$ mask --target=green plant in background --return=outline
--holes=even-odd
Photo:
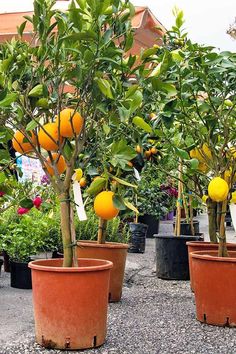
[[[59,207],[56,212],[45,213],[35,208],[31,209],[28,214],[18,215],[15,208],[11,208],[1,215],[0,222],[0,249],[4,249],[9,255],[11,260],[22,262],[28,262],[31,256],[35,255],[42,252],[50,252],[54,250],[61,249],[61,233],[60,228]]]
[[[75,222],[76,236],[78,240],[97,240],[97,234],[98,226],[99,222],[97,216],[90,210],[87,214],[88,218],[86,221],[80,222],[75,218]],[[128,243],[129,237],[129,232],[127,224],[122,222],[121,217],[117,217],[107,222],[106,238],[108,242],[115,242]]]

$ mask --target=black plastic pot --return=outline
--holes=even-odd
[[[59,251],[56,250],[52,252],[52,256],[53,260],[55,258],[63,258],[63,253]]]
[[[158,278],[170,280],[190,280],[189,272],[188,253],[188,249],[185,242],[192,241],[197,241],[202,239],[201,236],[186,236],[188,235],[175,236],[164,234],[154,235],[156,242],[156,273]]]
[[[148,225],[147,233],[146,234],[146,238],[153,238],[153,235],[159,233],[159,219],[155,218],[157,217],[150,215],[147,214],[143,215],[138,218],[140,223],[142,223]]]
[[[1,274],[1,269],[3,264],[3,260],[1,258],[0,261],[0,272]]]
[[[31,273],[31,269],[29,268],[28,267],[28,263],[25,263],[10,261],[11,269],[11,287],[15,288],[24,289],[32,289]]]
[[[180,230],[180,234],[183,235],[192,235],[191,228],[191,224],[186,222],[187,221],[181,221]],[[199,222],[198,220],[194,220],[193,222],[194,232],[195,230],[195,235],[199,234]],[[175,221],[173,224],[173,228],[175,229]]]
[[[129,224],[130,234],[130,238],[128,252],[131,253],[143,253],[145,252],[146,234],[148,226],[146,224],[138,223],[131,223]]]
[[[10,261],[9,256],[6,251],[3,250],[2,254],[3,252],[4,262],[4,271],[6,272],[10,272]]]

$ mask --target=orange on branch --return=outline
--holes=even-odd
[[[30,135],[31,141],[26,138],[24,134],[20,131],[19,130],[15,132],[15,133],[12,140],[12,145],[15,151],[19,152],[21,154],[25,154],[33,151],[33,144],[34,146],[36,142],[36,138],[33,132],[28,132],[28,135]]]
[[[60,125],[59,130],[60,128],[60,135],[64,137],[71,138],[76,134],[76,135],[80,134],[81,131],[83,127],[84,121],[84,120],[80,114],[73,109],[67,108],[60,112],[58,118],[57,116],[56,122],[58,126]]]
[[[59,175],[61,175],[64,171],[65,173],[66,168],[66,164],[65,160],[63,156],[58,154],[59,153],[53,153],[52,156],[54,162],[55,160],[55,164]],[[47,161],[45,164],[47,170],[50,175],[52,176],[56,173],[55,172],[50,159],[49,156],[48,156],[46,160]]]
[[[79,183],[81,187],[86,187],[87,183],[86,179],[83,177],[81,178]]]
[[[96,215],[105,220],[109,220],[117,216],[119,212],[119,209],[118,209],[114,206],[113,201],[114,192],[110,191],[102,191],[95,197],[94,204],[94,210],[96,214]]]
[[[48,151],[57,150],[59,147],[59,140],[58,127],[56,123],[48,123],[41,127],[38,134],[38,139],[39,145],[43,148]],[[62,142],[62,138],[60,136],[60,142]]]

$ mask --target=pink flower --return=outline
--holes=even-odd
[[[22,215],[29,212],[30,210],[31,209],[20,207],[19,207],[17,211],[18,214],[21,215]]]
[[[5,192],[1,191],[0,192],[0,197],[3,197],[5,194]]]
[[[34,206],[35,206],[38,210],[41,205],[42,203],[42,198],[39,196],[38,196],[34,198],[33,201]]]

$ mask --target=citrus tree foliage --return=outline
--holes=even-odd
[[[90,1],[79,0],[71,2],[68,11],[64,12],[54,9],[55,0],[34,0],[34,13],[32,17],[26,16],[26,21],[31,22],[33,28],[31,43],[18,39],[1,45],[0,81],[1,95],[0,106],[1,114],[5,119],[8,126],[21,132],[23,139],[18,145],[29,143],[32,156],[40,160],[45,171],[58,194],[61,202],[62,232],[64,238],[65,264],[71,266],[71,237],[70,220],[71,216],[70,207],[70,193],[71,179],[75,168],[79,167],[83,157],[82,152],[86,149],[95,157],[104,133],[113,137],[114,132],[120,129],[120,123],[128,124],[141,104],[143,97],[138,85],[132,86],[129,82],[132,67],[136,58],[125,54],[131,48],[133,41],[130,19],[134,12],[134,7],[127,1],[116,0]],[[111,152],[112,163],[119,165],[116,178],[122,169],[126,169],[126,163],[135,156],[134,150],[129,147],[125,139],[115,136],[115,143],[108,139],[102,148]],[[69,137],[59,138],[60,122],[56,132],[52,137],[51,131],[46,130],[45,124],[56,122],[61,111],[69,106],[73,111],[70,121],[73,134]],[[53,138],[54,149],[43,149],[38,134],[40,129],[46,139]],[[76,111],[81,115],[82,119],[81,129],[76,133],[73,124],[73,117]],[[57,166],[60,156],[64,158],[66,165],[65,175],[61,175]],[[25,21],[18,29],[19,35],[24,36]],[[107,181],[110,175],[105,174],[104,189],[108,185]],[[53,172],[49,173],[47,163],[52,164]],[[57,151],[58,155],[53,155],[52,150]]]

